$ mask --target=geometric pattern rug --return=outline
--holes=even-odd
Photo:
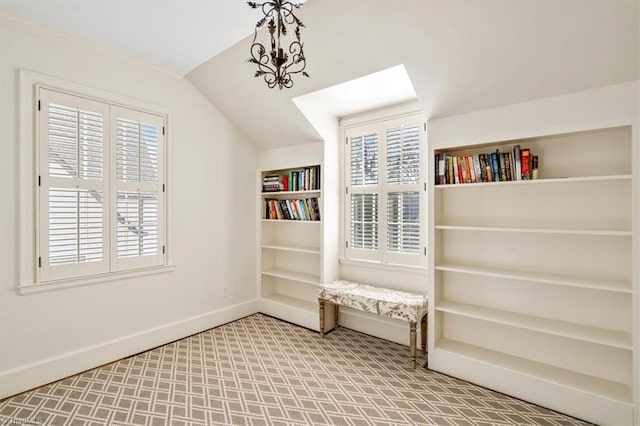
[[[413,425],[585,425],[583,421],[423,368],[411,369],[407,347],[343,328],[329,334],[322,341],[316,332],[260,314],[256,314],[113,363],[0,401],[0,424],[87,425]]]

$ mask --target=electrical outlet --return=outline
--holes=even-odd
[[[223,290],[223,297],[227,297],[228,295],[228,287],[224,287]]]

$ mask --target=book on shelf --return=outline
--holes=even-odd
[[[465,160],[467,168],[467,174],[466,179],[467,177],[467,183],[471,183],[474,182],[475,178],[475,174],[473,164],[473,162],[470,156],[465,156]]]
[[[530,175],[531,168],[530,166],[531,156],[530,149],[526,148],[525,148],[521,150],[521,161],[522,169],[521,174],[522,180],[529,180],[531,176]]]
[[[508,181],[514,180],[512,178],[512,168],[511,164],[512,162],[511,155],[509,152],[505,152],[507,153],[504,153],[505,163],[505,176],[506,176],[505,180]]]
[[[460,179],[462,183],[468,183],[468,165],[467,161],[465,157],[461,157],[461,164],[462,174],[461,179]]]
[[[311,221],[320,221],[320,211],[317,197],[304,199],[264,199],[264,205],[263,218],[271,220],[288,220]]]
[[[263,177],[263,192],[274,192],[285,191],[287,183],[284,176],[278,175],[267,175]]]
[[[435,171],[434,176],[436,185],[490,182],[500,182],[538,179],[539,156],[531,154],[531,148],[523,148],[519,145],[515,145],[502,153],[498,148],[494,152],[463,155],[458,155],[446,153],[435,153]]]
[[[515,169],[515,180],[522,180],[521,158],[521,154],[520,145],[515,145],[513,148],[513,154]]]
[[[262,189],[263,192],[311,191],[315,191],[320,190],[320,166],[313,166],[289,171],[281,174],[273,173],[267,174],[263,176]]]
[[[320,219],[320,209],[317,198],[309,198],[310,206],[312,210],[314,218],[313,220],[315,220],[319,221]]]
[[[481,168],[479,158],[479,154],[474,154],[472,157],[474,166],[475,178],[474,182],[482,182],[481,175]]]
[[[479,154],[479,164],[480,170],[481,182],[485,182],[489,181],[489,177],[487,173],[487,165],[486,158],[485,154]]]
[[[440,183],[441,185],[445,180],[445,154],[441,153],[436,155],[435,168],[436,175],[435,176],[435,181]]]

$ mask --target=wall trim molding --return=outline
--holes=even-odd
[[[242,318],[258,312],[258,298],[241,303],[218,309],[202,314],[125,336],[39,361],[0,372],[0,382],[2,386],[0,390],[0,399],[15,395],[26,391],[124,358]]]

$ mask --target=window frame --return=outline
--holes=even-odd
[[[27,294],[89,284],[93,284],[140,276],[169,272],[174,270],[172,247],[172,198],[169,190],[172,186],[171,157],[171,131],[170,110],[165,107],[28,70],[20,69],[19,74],[20,85],[19,96],[19,110],[20,166],[19,186],[20,202],[19,207],[20,217],[19,226],[20,238],[19,259],[20,266],[17,290],[18,294]],[[159,266],[137,268],[129,270],[109,271],[111,234],[107,233],[104,243],[106,270],[79,276],[61,276],[45,280],[41,279],[40,256],[40,240],[41,232],[39,224],[41,200],[38,178],[43,179],[45,174],[41,173],[40,142],[40,124],[38,107],[39,93],[41,88],[97,102],[159,116],[164,122],[164,157],[161,164],[165,174],[163,182],[165,188],[163,209],[164,221],[161,225],[164,236],[164,260]],[[106,149],[102,152],[105,163],[110,164],[107,158],[114,153]],[[103,220],[111,227],[112,216],[108,215]],[[110,192],[105,192],[105,199],[110,198]],[[105,122],[110,121],[107,115]],[[110,190],[108,182],[105,186]]]
[[[427,195],[427,153],[426,124],[423,113],[417,103],[411,103],[344,118],[340,120],[340,136],[344,143],[341,153],[341,166],[340,170],[343,192],[340,215],[341,245],[340,262],[346,264],[376,265],[396,269],[426,269],[427,265],[427,218],[428,214]],[[389,192],[419,192],[419,201],[420,251],[415,254],[407,254],[388,251],[387,230],[387,204]],[[420,125],[420,178],[417,183],[405,184],[387,184],[387,130],[402,125]],[[351,242],[351,195],[361,193],[378,193],[378,250],[372,250],[353,248]],[[378,184],[374,186],[352,186],[350,180],[350,138],[357,133],[363,134],[370,131],[375,131],[379,134],[378,145]]]

